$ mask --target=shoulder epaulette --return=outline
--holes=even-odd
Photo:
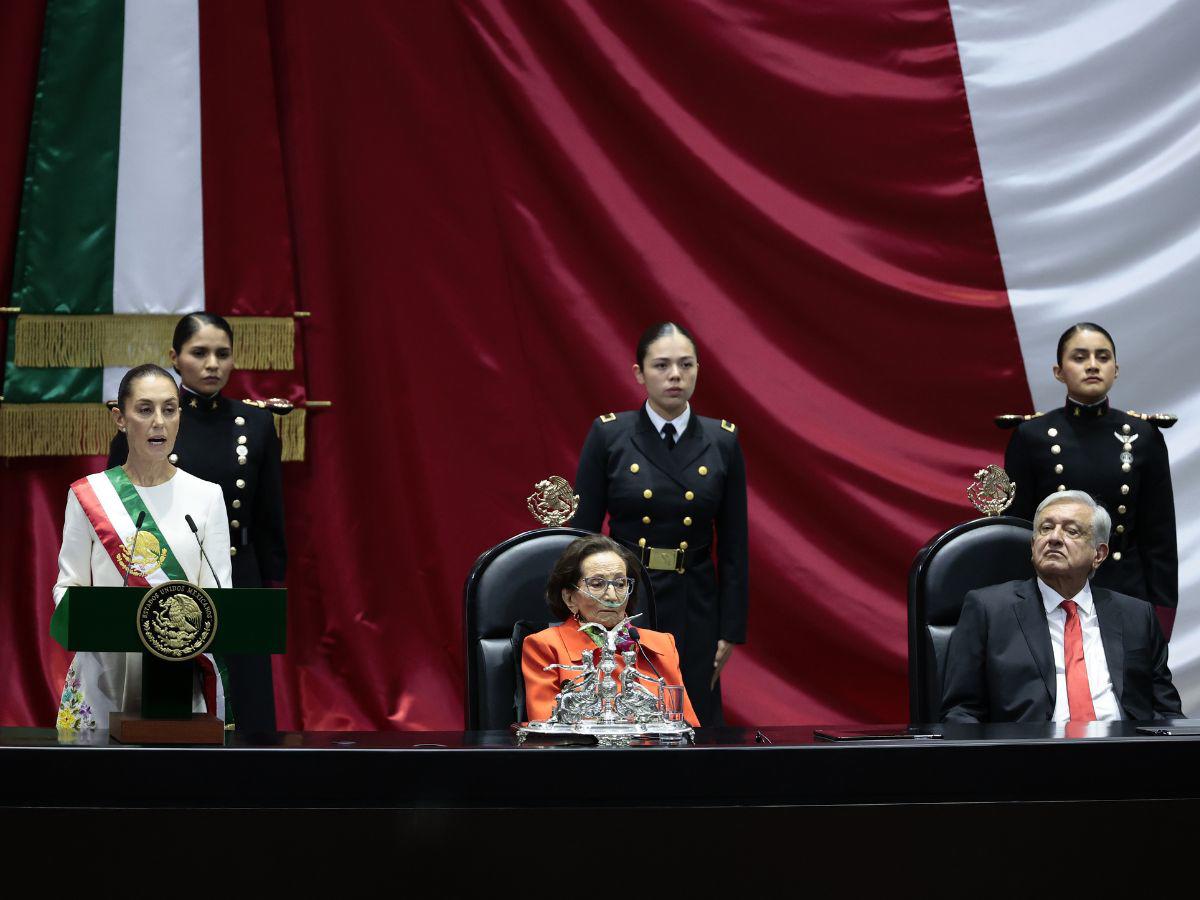
[[[1127,410],[1126,414],[1134,418],[1140,419],[1160,428],[1170,428],[1178,421],[1178,417],[1170,414],[1157,414],[1139,413],[1132,410]]]
[[[1026,415],[1014,414],[1006,414],[995,417],[994,421],[997,427],[1004,429],[1009,429],[1017,426],[1023,423],[1044,415],[1041,411]]]
[[[721,419],[721,428],[733,434],[736,430],[736,426],[735,424],[724,419]]]
[[[610,412],[599,416],[599,421],[606,424],[615,421],[617,417],[614,412]]]
[[[248,405],[257,407],[261,409],[266,409],[277,415],[286,415],[294,409],[294,405],[289,401],[278,398],[269,398],[266,400],[256,400],[247,398],[242,401]]]

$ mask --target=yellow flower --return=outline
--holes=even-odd
[[[59,710],[57,721],[57,729],[62,730],[75,730],[77,719],[71,709],[63,708]]]

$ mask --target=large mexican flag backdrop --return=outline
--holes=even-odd
[[[1056,336],[1076,320],[1098,320],[1116,335],[1121,369],[1114,405],[1180,417],[1164,435],[1171,455],[1179,531],[1180,601],[1170,659],[1188,711],[1200,709],[1200,361],[1194,351],[1200,260],[1200,5],[1193,0],[643,0],[391,2],[387,0],[48,0],[44,26],[20,28],[19,3],[0,8],[1,68],[41,36],[41,65],[19,97],[33,112],[0,140],[2,242],[14,252],[3,415],[10,460],[0,464],[0,546],[28,553],[0,571],[0,681],[16,687],[0,700],[0,722],[49,724],[64,662],[45,636],[63,496],[78,472],[40,454],[103,446],[107,422],[82,418],[112,392],[103,375],[166,343],[153,328],[187,308],[246,318],[246,395],[302,397],[305,378],[337,405],[312,424],[307,463],[287,468],[291,633],[277,681],[282,723],[305,728],[461,727],[462,711],[461,584],[478,553],[533,524],[523,504],[534,483],[552,473],[571,476],[591,420],[641,401],[630,371],[636,335],[653,320],[681,319],[698,335],[701,364],[695,411],[736,422],[747,463],[751,536],[749,639],[723,675],[727,716],[743,723],[898,721],[907,716],[905,586],[912,555],[935,533],[975,515],[963,493],[974,471],[1001,458],[1007,438],[992,417],[1059,406],[1063,389],[1051,376]],[[314,313],[285,361],[296,306]]]

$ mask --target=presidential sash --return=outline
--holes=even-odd
[[[128,573],[128,585],[146,587],[163,583],[169,580],[189,580],[154,518],[122,468],[117,467],[76,481],[71,488],[114,566],[123,578]],[[136,527],[137,518],[145,513],[140,532]]]

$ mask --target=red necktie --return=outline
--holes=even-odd
[[[1071,722],[1091,722],[1096,719],[1084,655],[1082,631],[1077,605],[1074,601],[1064,600],[1060,605],[1066,613],[1066,619],[1064,631],[1064,653],[1067,695]]]

